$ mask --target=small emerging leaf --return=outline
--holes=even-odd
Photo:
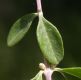
[[[53,64],[57,64],[63,59],[64,53],[63,44],[61,36],[59,32],[55,26],[48,21],[42,16],[39,16],[39,21],[37,29],[37,36],[39,45],[42,52],[44,56],[48,61],[49,63]]]
[[[44,71],[39,71],[39,73],[32,79],[30,80],[43,80],[42,76],[43,72]]]
[[[26,34],[30,27],[32,23],[32,22],[37,15],[35,14],[37,13],[32,13],[27,15],[26,15],[22,17],[15,22],[11,28],[11,29],[8,36],[7,42],[8,46],[12,46],[19,42],[24,36]]]
[[[72,75],[81,79],[81,67],[75,67],[73,68],[67,68],[59,69],[59,71],[64,72],[68,74]]]

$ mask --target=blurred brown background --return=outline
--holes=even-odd
[[[35,34],[36,28],[36,21],[32,24],[34,24],[27,35],[16,45],[15,46],[10,48],[8,47],[6,42],[8,33],[10,29],[12,24],[19,18],[24,15],[32,12],[36,12],[36,4],[35,0],[0,0],[0,80],[29,80],[38,72],[39,68],[38,69],[38,64],[43,61],[42,57],[41,52],[37,43],[36,36],[36,32]],[[59,67],[68,67],[77,66],[81,66],[81,30],[81,0],[42,0],[44,16],[56,26],[59,30],[63,38],[65,51],[65,56],[63,60],[58,66]]]

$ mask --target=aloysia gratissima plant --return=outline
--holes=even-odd
[[[44,63],[40,63],[39,66],[40,70],[34,78],[30,79],[31,80],[52,80],[52,75],[55,71],[59,72],[63,74],[66,73],[77,77],[81,79],[81,69],[80,67],[66,68],[57,68],[57,66],[62,59],[63,59],[64,55],[64,51],[62,38],[57,28],[44,17],[41,4],[41,0],[36,0],[37,6],[37,13],[31,13],[24,16],[19,19],[15,22],[11,28],[10,32],[9,33],[7,41],[8,45],[8,46],[12,46],[19,42],[25,35],[28,31],[29,30],[32,23],[35,18],[38,17],[39,19],[36,32],[38,43],[42,52],[43,57],[44,55],[44,61],[45,59]],[[44,74],[44,78],[43,76]]]

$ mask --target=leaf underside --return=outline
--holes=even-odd
[[[49,63],[53,64],[57,64],[63,59],[64,53],[63,44],[61,36],[59,32],[55,26],[48,21],[42,16],[39,16],[39,21],[37,29],[37,37],[39,45],[44,57],[48,60]]]
[[[43,72],[44,71],[39,71],[37,75],[33,78],[30,80],[43,80],[42,76]]]
[[[15,22],[11,28],[11,29],[8,36],[7,42],[8,46],[12,46],[19,42],[25,35],[29,29],[35,17],[37,16],[36,13],[33,13],[26,15],[22,17]]]
[[[75,67],[71,68],[64,68],[59,71],[66,73],[70,75],[72,75],[76,77],[81,79],[81,67]]]

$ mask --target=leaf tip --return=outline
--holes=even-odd
[[[11,40],[10,42],[8,38],[7,41],[7,45],[8,47],[12,47],[13,45],[11,42]]]

